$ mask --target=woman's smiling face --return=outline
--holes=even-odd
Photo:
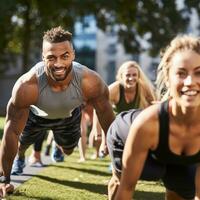
[[[122,81],[125,88],[129,88],[136,87],[139,77],[139,73],[137,68],[135,67],[133,67],[127,66],[124,70],[122,74]]]
[[[170,66],[168,77],[168,81],[170,89],[170,94],[176,101],[179,105],[186,107],[191,107],[200,106],[200,55],[195,52],[196,51],[188,50],[180,50],[173,55],[169,64]]]

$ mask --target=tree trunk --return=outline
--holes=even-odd
[[[30,51],[31,35],[31,21],[30,17],[31,7],[31,1],[27,0],[25,0],[26,8],[26,10],[24,12],[24,28],[22,44],[22,74],[28,71],[29,67]]]

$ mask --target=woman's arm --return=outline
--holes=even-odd
[[[115,200],[123,200],[121,199],[131,200],[132,198],[133,192],[135,189],[138,179],[139,179],[143,169],[144,164],[146,160],[149,150],[155,148],[155,146],[157,142],[157,126],[156,128],[154,117],[152,117],[150,113],[146,112],[142,112],[142,113],[138,115],[138,116],[133,123],[131,127],[126,141],[124,150],[123,155],[123,166],[119,189],[118,189]]]

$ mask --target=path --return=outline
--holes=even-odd
[[[50,156],[46,156],[42,155],[42,160],[44,164],[44,167],[32,167],[28,166],[28,162],[26,159],[26,164],[27,164],[25,168],[24,167],[24,172],[23,174],[19,176],[13,175],[11,177],[11,182],[15,187],[15,188],[22,184],[24,182],[31,178],[32,178],[33,175],[37,174],[46,167],[50,164],[52,164],[52,159],[51,161]]]

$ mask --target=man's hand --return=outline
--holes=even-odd
[[[102,158],[108,155],[108,150],[107,145],[103,142],[102,142],[99,149],[99,157],[103,157]]]
[[[14,186],[12,184],[8,183],[9,184],[1,183],[0,186],[0,198],[5,197],[7,193],[8,194],[13,193],[14,189]]]

